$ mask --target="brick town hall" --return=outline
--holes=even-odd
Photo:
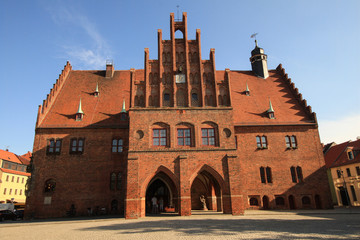
[[[280,65],[274,70],[267,70],[267,56],[257,43],[251,53],[251,71],[217,70],[215,66],[215,50],[211,48],[208,60],[202,59],[200,30],[196,30],[196,39],[189,41],[187,31],[187,14],[183,12],[182,21],[175,21],[173,12],[170,16],[170,40],[163,40],[162,31],[158,29],[158,59],[149,59],[149,50],[145,48],[144,69],[116,70],[111,62],[106,63],[106,70],[74,70],[68,61],[45,101],[39,106],[31,167],[32,175],[28,185],[26,209],[26,215],[41,218],[66,216],[70,212],[77,216],[99,213],[123,215],[128,219],[143,217],[152,211],[152,197],[163,201],[164,211],[173,212],[186,216],[193,210],[206,209],[236,215],[243,214],[245,209],[310,209],[331,207],[329,188],[319,136],[316,116]],[[181,31],[183,38],[175,38],[175,31]]]

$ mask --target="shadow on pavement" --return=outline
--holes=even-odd
[[[359,239],[360,233],[360,220],[357,218],[351,218],[356,221],[347,221],[347,215],[342,215],[327,217],[323,216],[313,219],[267,219],[243,219],[239,218],[233,219],[201,219],[181,218],[175,219],[171,218],[164,220],[155,220],[149,221],[145,220],[137,221],[122,221],[121,223],[88,228],[77,229],[83,231],[118,231],[119,234],[133,234],[157,232],[171,231],[180,233],[182,235],[193,235],[210,236],[238,235],[242,233],[247,234],[254,232],[264,232],[265,235],[268,232],[275,232],[275,238],[269,236],[265,239],[305,239],[317,239],[321,238],[342,239]],[[264,239],[263,237],[258,239]]]

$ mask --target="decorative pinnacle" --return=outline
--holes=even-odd
[[[250,92],[250,90],[249,90],[247,82],[246,83],[246,92]]]
[[[126,113],[125,104],[125,100],[123,100],[123,104],[122,108],[121,113]]]
[[[269,99],[269,108],[267,112],[274,112],[274,110],[272,106],[272,104],[270,98]]]
[[[81,97],[80,99],[79,105],[78,109],[77,114],[84,114],[84,112],[82,110]]]

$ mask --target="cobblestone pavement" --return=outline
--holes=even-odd
[[[85,239],[205,239],[360,239],[360,212],[326,210],[317,212],[305,211],[290,212],[272,211],[247,211],[244,216],[235,216],[210,212],[206,213],[198,212],[189,217],[169,216],[155,216],[132,220],[126,220],[122,218],[63,219],[49,220],[17,221],[5,221],[0,223],[0,240],[6,240],[25,239],[29,240],[36,239],[44,239],[48,240],[59,239],[74,239],[78,240]]]

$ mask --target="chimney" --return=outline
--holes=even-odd
[[[107,60],[106,63],[106,76],[104,77],[108,78],[112,78],[114,73],[114,68],[113,61],[111,60]]]

